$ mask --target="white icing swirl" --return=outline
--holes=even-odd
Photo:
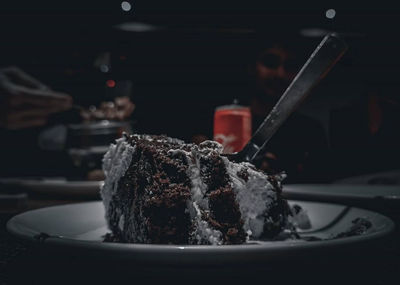
[[[209,210],[209,198],[205,195],[207,190],[207,185],[202,181],[200,171],[201,170],[200,161],[201,154],[197,146],[193,145],[190,153],[181,149],[170,150],[169,153],[175,155],[179,153],[185,155],[187,160],[188,166],[187,174],[191,182],[191,198],[187,204],[191,218],[195,225],[195,229],[193,235],[199,245],[200,244],[209,243],[215,245],[219,245],[223,243],[222,238],[222,234],[219,230],[212,229],[208,222],[203,220],[201,212]]]
[[[100,190],[100,194],[105,208],[106,215],[107,215],[110,203],[113,196],[116,192],[118,187],[118,182],[121,178],[125,174],[129,167],[134,153],[136,149],[136,146],[132,146],[127,142],[125,138],[121,138],[116,140],[116,144],[111,144],[109,149],[105,155],[103,159],[103,169],[106,178],[103,185]]]
[[[268,180],[268,176],[260,171],[254,170],[252,165],[244,162],[240,163],[236,163],[229,161],[226,157],[222,157],[231,181],[231,186],[236,196],[236,200],[238,203],[242,218],[244,222],[244,231],[248,233],[253,238],[258,238],[263,232],[264,222],[264,213],[269,209],[276,198],[277,193],[274,191],[274,187]],[[247,181],[238,175],[242,171],[247,171],[248,175]]]

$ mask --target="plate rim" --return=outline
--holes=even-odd
[[[398,195],[378,195],[356,194],[327,192],[323,192],[315,193],[307,191],[301,192],[293,191],[289,189],[292,187],[306,187],[310,186],[315,187],[326,187],[330,188],[351,187],[351,188],[358,187],[363,187],[376,188],[380,187],[385,188],[391,188],[395,189],[397,187],[390,185],[379,185],[345,184],[294,184],[284,184],[283,190],[282,192],[285,197],[290,200],[292,199],[297,200],[304,200],[316,202],[329,203],[343,204],[344,199],[349,202],[354,201],[372,201],[376,199],[381,199],[387,201],[400,201],[400,190]]]
[[[211,251],[215,253],[238,252],[251,252],[280,251],[289,248],[294,251],[299,250],[321,248],[321,246],[328,248],[357,243],[366,242],[385,237],[394,231],[395,227],[395,223],[387,216],[377,212],[357,207],[350,207],[350,209],[362,210],[364,213],[368,213],[379,216],[386,220],[386,227],[379,231],[357,236],[352,236],[338,239],[315,241],[269,241],[253,244],[241,245],[177,245],[155,244],[124,243],[81,240],[57,236],[49,236],[42,240],[37,239],[33,236],[29,236],[21,232],[15,224],[17,219],[32,212],[45,211],[51,208],[67,207],[72,205],[85,204],[93,204],[102,203],[100,201],[80,202],[70,204],[58,205],[27,211],[14,216],[6,224],[7,231],[11,234],[23,240],[35,243],[42,243],[52,245],[93,249],[104,251],[113,250],[126,250],[138,252],[154,252],[183,253],[198,253],[200,252],[205,253]],[[341,204],[309,201],[303,201],[301,202],[346,206]]]
[[[81,184],[93,186],[101,185],[105,181],[103,180],[99,181],[79,180],[63,180],[51,179],[51,177],[42,177],[35,179],[36,178],[12,177],[2,177],[1,179],[0,177],[0,182],[1,184],[22,185],[30,185],[41,186],[45,185],[48,186],[52,185],[69,184]],[[40,185],[40,182],[42,182],[42,185]],[[39,178],[43,178],[42,180]]]
[[[35,194],[49,194],[53,196],[60,196],[87,197],[100,198],[100,190],[105,180],[98,181],[94,181],[82,180],[72,181],[54,180],[50,179],[41,181],[40,179],[29,178],[25,179],[22,177],[8,177],[6,178],[0,178],[0,185],[4,185],[7,187],[17,187],[23,192]],[[45,179],[48,177],[42,177]]]

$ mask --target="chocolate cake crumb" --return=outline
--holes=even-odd
[[[334,238],[339,238],[355,236],[363,234],[370,228],[371,228],[372,224],[368,219],[359,217],[352,221],[352,225],[349,229],[334,236]]]
[[[247,169],[244,168],[242,169],[241,170],[237,172],[237,175],[245,181],[247,182],[249,178],[249,174],[247,170]]]

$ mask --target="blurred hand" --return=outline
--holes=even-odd
[[[94,106],[92,106],[87,110],[82,110],[81,114],[84,120],[99,120],[103,119],[112,120],[117,120],[122,121],[129,117],[133,112],[135,108],[135,104],[131,102],[129,97],[123,96],[125,97],[119,97],[115,98],[114,102],[102,102],[98,109]]]
[[[16,67],[0,68],[0,127],[11,129],[20,129],[45,125],[50,114],[63,111],[69,109],[72,105],[72,97],[63,93],[53,91],[45,85]]]
[[[116,116],[119,120],[123,120],[129,117],[133,112],[135,108],[135,105],[131,102],[129,97],[123,96],[125,97],[119,97],[115,98],[115,103],[117,111]]]

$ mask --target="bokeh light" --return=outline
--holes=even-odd
[[[132,5],[127,1],[123,1],[121,4],[121,7],[123,11],[128,12],[132,9]]]

